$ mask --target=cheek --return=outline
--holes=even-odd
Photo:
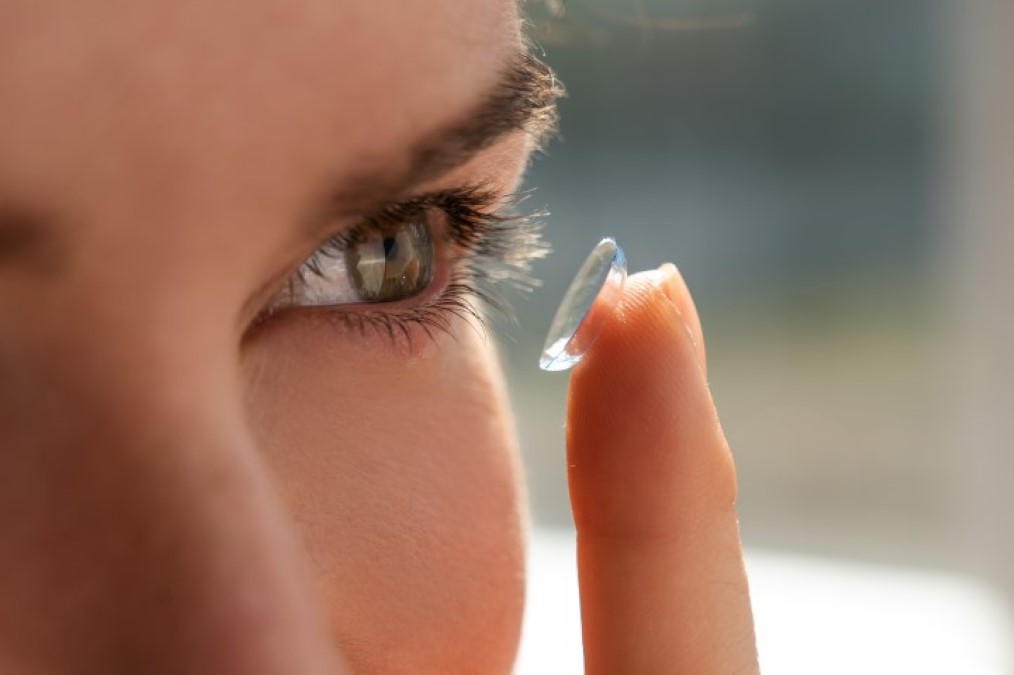
[[[522,526],[516,446],[498,368],[491,350],[470,328],[460,328],[456,341],[443,335],[425,357],[409,359],[392,349],[361,346],[364,339],[335,333],[335,327],[289,328],[262,335],[248,351],[251,421],[313,557],[339,646],[356,670],[367,672],[509,672],[517,643],[523,600]]]

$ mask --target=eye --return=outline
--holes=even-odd
[[[423,194],[405,201],[388,204],[350,229],[340,232],[321,245],[276,291],[250,325],[261,326],[276,314],[290,309],[317,308],[323,311],[307,313],[304,318],[326,318],[329,324],[340,322],[363,334],[370,327],[392,339],[402,333],[409,343],[415,333],[433,339],[435,332],[450,332],[456,319],[473,320],[487,328],[494,313],[509,324],[513,321],[505,289],[529,290],[537,283],[530,275],[530,263],[549,252],[539,235],[541,211],[530,215],[504,215],[500,209],[507,208],[507,197],[479,183]]]
[[[413,210],[380,220],[369,220],[331,239],[315,252],[288,281],[276,295],[271,304],[273,310],[291,307],[331,306],[361,303],[383,303],[404,300],[423,293],[433,282],[436,252],[429,224],[430,216],[425,209]]]

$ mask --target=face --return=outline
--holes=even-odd
[[[522,511],[515,443],[494,348],[472,312],[487,312],[477,299],[539,252],[528,221],[501,217],[529,154],[552,117],[553,79],[526,54],[513,1],[178,0],[10,1],[0,9],[0,404],[0,672],[260,672],[508,672],[516,649],[522,606]]]

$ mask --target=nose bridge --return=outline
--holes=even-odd
[[[0,666],[11,662],[11,672],[138,673],[334,673],[337,667],[307,564],[245,428],[240,405],[222,384],[200,382],[207,374],[160,368],[148,373],[144,389],[137,386],[135,373],[109,371],[102,382],[90,382],[65,368],[7,366],[0,384],[0,518]],[[83,348],[74,357],[86,373],[88,360],[108,358]],[[162,394],[189,380],[190,398]]]

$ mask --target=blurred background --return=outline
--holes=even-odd
[[[535,365],[548,322],[572,275],[599,237],[617,236],[634,271],[675,261],[695,295],[707,338],[710,382],[738,465],[742,530],[757,603],[759,641],[770,672],[789,672],[791,657],[777,655],[779,639],[808,625],[820,636],[808,648],[864,651],[861,633],[885,633],[862,672],[931,672],[915,665],[902,623],[920,627],[908,637],[943,672],[1012,673],[1009,608],[1014,597],[1014,366],[1014,273],[1011,210],[1014,205],[1014,3],[1009,0],[568,0],[567,4],[529,2],[534,34],[570,94],[561,104],[562,133],[528,175],[535,205],[547,204],[553,256],[536,266],[544,287],[517,304],[520,326],[503,350],[524,450],[536,535],[532,574],[536,582],[560,573],[573,586],[569,515],[562,450],[566,376],[541,374]],[[822,609],[810,605],[830,592]]]

